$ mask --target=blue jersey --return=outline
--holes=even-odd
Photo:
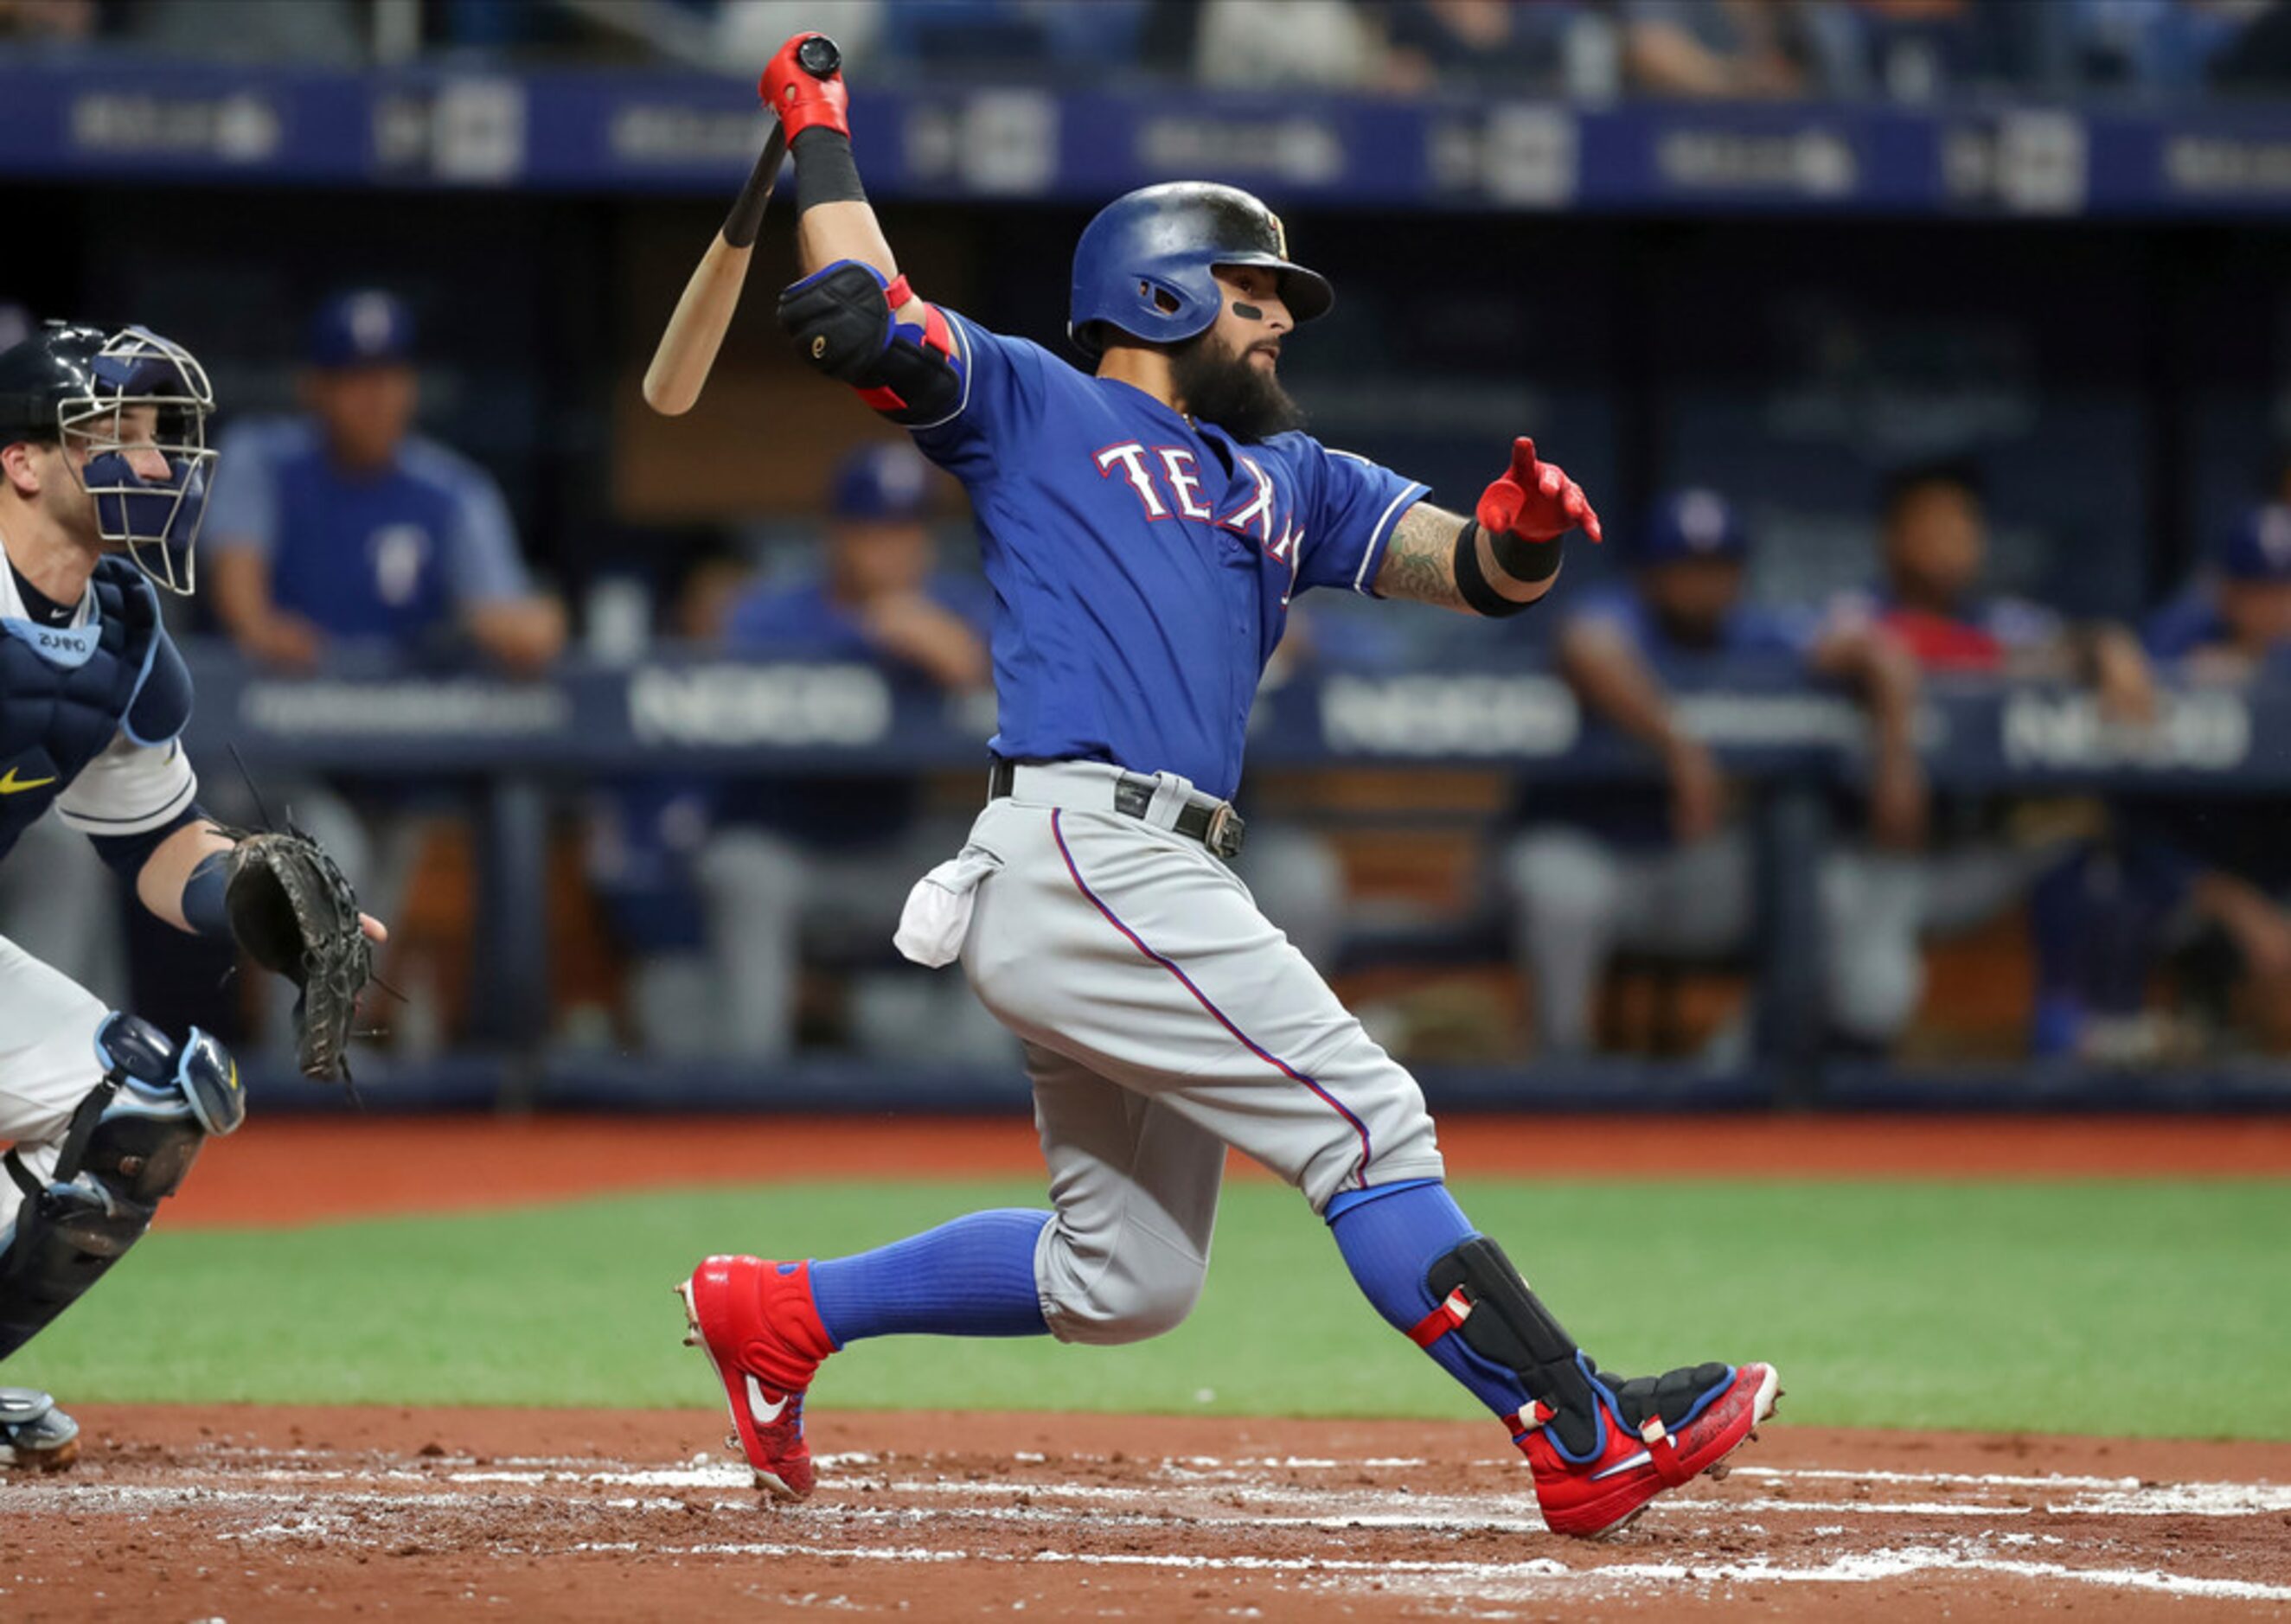
[[[1685,646],[1673,639],[1645,599],[1629,589],[1612,587],[1588,592],[1568,618],[1569,623],[1588,622],[1612,628],[1644,659],[1660,667],[1699,657],[1730,657],[1745,660],[1771,656],[1802,656],[1813,641],[1812,616],[1739,602],[1724,615],[1708,645]]]
[[[2151,614],[2142,625],[2142,640],[2148,653],[2158,660],[2180,660],[2201,648],[2232,642],[2231,633],[2209,591],[2200,590],[2184,594]]]
[[[448,624],[470,603],[524,596],[529,589],[505,504],[492,477],[461,455],[418,437],[405,441],[392,466],[371,476],[350,476],[334,467],[316,424],[305,419],[272,419],[241,423],[223,442],[205,527],[215,547],[256,551],[269,559],[271,599],[337,638],[384,639],[403,646]]]
[[[895,685],[937,686],[928,672],[885,655],[870,639],[859,617],[832,598],[824,581],[808,580],[798,583],[769,583],[752,590],[736,601],[727,616],[724,635],[726,647],[741,653],[791,659],[861,662],[877,665]],[[987,591],[973,578],[934,573],[921,586],[922,595],[970,624],[983,639],[987,634],[993,608]]]
[[[2148,653],[2158,661],[2179,661],[2207,648],[2235,647],[2236,633],[2219,607],[2214,588],[2201,588],[2187,592],[2153,613],[2142,625],[2142,640]],[[2291,641],[2272,644],[2257,661],[2262,671],[2272,678],[2291,671]]]
[[[992,643],[1000,725],[991,747],[1004,759],[1106,760],[1139,772],[1175,771],[1213,796],[1231,797],[1240,778],[1245,727],[1264,666],[1281,638],[1292,593],[1312,586],[1340,586],[1369,595],[1395,524],[1426,486],[1296,432],[1250,444],[1187,418],[1130,385],[1083,374],[1034,343],[994,334],[948,311],[966,381],[954,414],[914,433],[918,447],[965,484],[977,517],[985,570],[997,598]]]

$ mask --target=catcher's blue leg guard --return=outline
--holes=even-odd
[[[53,1168],[44,1181],[34,1176],[15,1150],[0,1156],[0,1163],[25,1194],[10,1229],[0,1233],[0,1360],[9,1356],[75,1301],[149,1228],[158,1202],[179,1188],[206,1136],[229,1134],[243,1122],[245,1108],[234,1063],[214,1038],[196,1028],[180,1049],[157,1028],[138,1017],[114,1013],[98,1028],[95,1042],[103,1078],[76,1111]]]

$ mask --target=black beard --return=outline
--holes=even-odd
[[[1306,421],[1304,412],[1285,391],[1274,373],[1258,370],[1250,360],[1205,333],[1172,349],[1170,352],[1173,388],[1190,415],[1219,427],[1241,442],[1259,442],[1277,433],[1302,429]]]

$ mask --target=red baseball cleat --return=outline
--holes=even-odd
[[[1547,1524],[1554,1532],[1590,1539],[1612,1537],[1629,1525],[1656,1496],[1700,1475],[1724,1476],[1726,1458],[1755,1435],[1753,1428],[1772,1415],[1781,1392],[1777,1371],[1764,1363],[1712,1364],[1674,1371],[1663,1377],[1625,1381],[1594,1373],[1592,1380],[1600,1399],[1596,1443],[1587,1459],[1570,1459],[1547,1425],[1555,1412],[1540,1403],[1514,1419],[1515,1440],[1531,1464],[1536,1493]]]
[[[675,1289],[682,1298],[689,1328],[685,1342],[703,1347],[724,1386],[736,1433],[727,1442],[742,1449],[760,1486],[784,1499],[800,1499],[809,1494],[816,1480],[803,1428],[803,1397],[820,1361],[837,1349],[819,1318],[812,1296],[808,1263],[781,1263],[747,1256],[711,1256]]]

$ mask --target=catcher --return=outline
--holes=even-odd
[[[213,454],[205,443],[213,391],[198,362],[179,345],[138,326],[117,331],[51,324],[0,357],[0,858],[51,805],[67,825],[84,832],[152,912],[183,930],[232,938],[257,962],[297,982],[300,1060],[309,1076],[348,1078],[344,1042],[383,927],[366,915],[326,853],[299,833],[227,832],[203,814],[180,739],[193,698],[188,672],[161,624],[159,589],[187,595]],[[195,1028],[181,1045],[0,938],[0,1361],[4,1361],[84,1292],[149,1227],[158,1202],[179,1187],[206,1136],[230,1133],[245,1114],[234,1062],[213,1037]],[[77,1454],[77,1427],[45,1394],[0,1386],[0,1467],[62,1467]]]

